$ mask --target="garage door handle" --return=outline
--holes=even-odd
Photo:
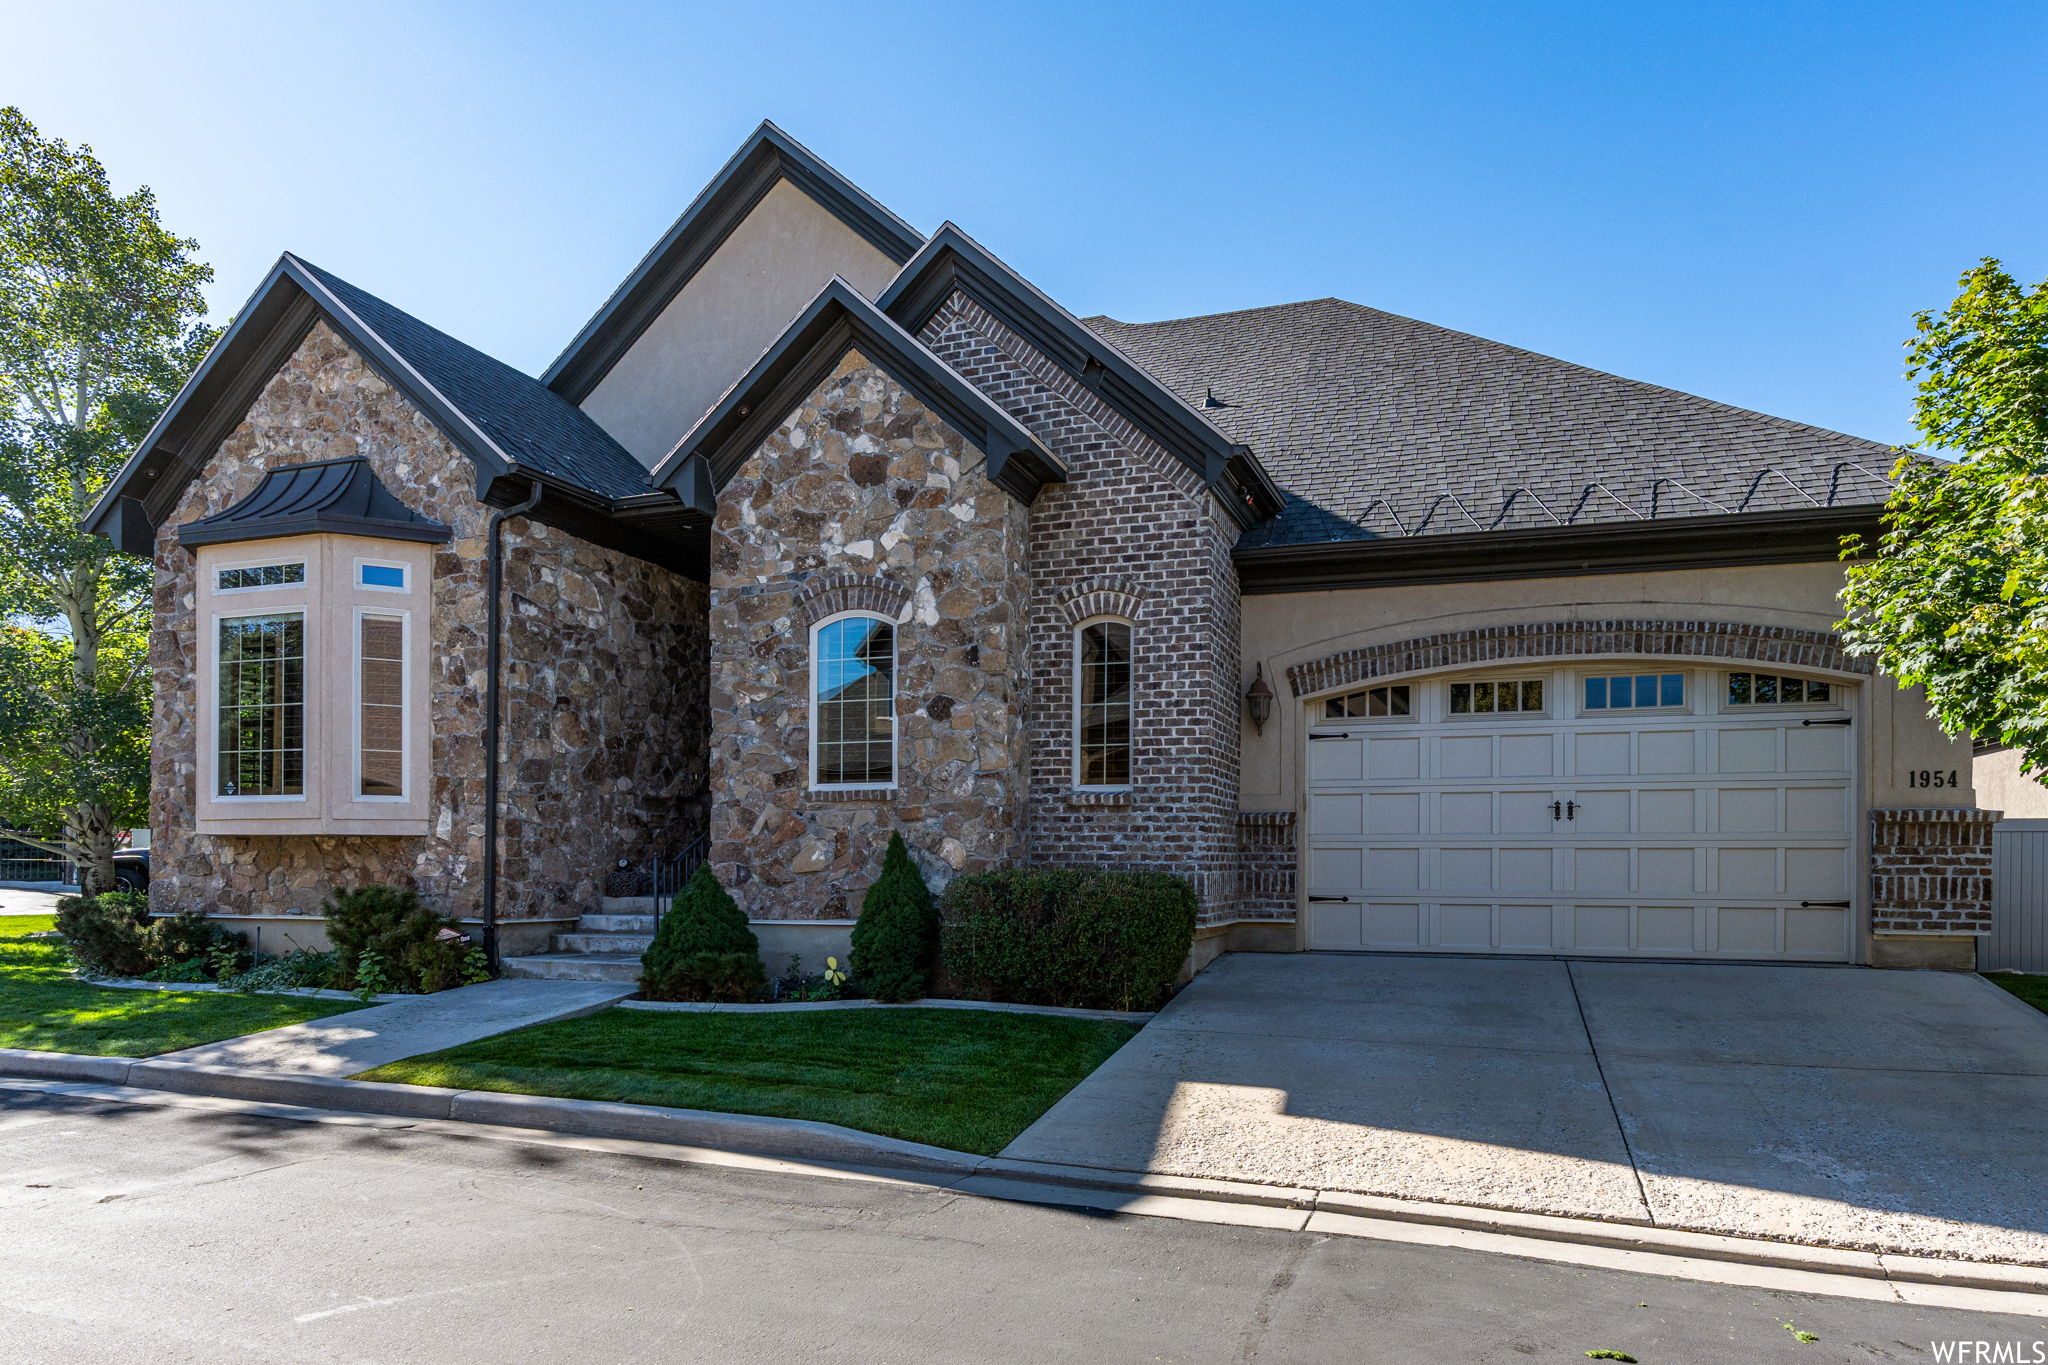
[[[1852,723],[1852,719],[1848,717],[1816,719],[1806,719],[1801,721],[1802,727],[1825,726],[1847,726]]]
[[[1831,901],[1819,901],[1803,900],[1800,904],[1800,908],[1851,908],[1851,902],[1847,900]]]
[[[1327,896],[1311,895],[1306,898],[1312,903],[1326,903],[1330,902],[1341,903],[1349,903],[1349,898],[1345,896]]]

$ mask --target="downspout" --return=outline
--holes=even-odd
[[[529,513],[542,498],[542,485],[533,480],[528,497],[522,502],[494,513],[489,522],[488,537],[485,738],[486,753],[482,909],[484,950],[493,971],[500,966],[497,912],[498,823],[501,732],[500,711],[502,645],[501,638],[503,567],[502,526],[507,519]]]

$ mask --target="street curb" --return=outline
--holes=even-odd
[[[184,1063],[0,1048],[0,1074],[36,1080],[89,1082],[342,1112],[461,1122],[595,1138],[631,1140],[846,1166],[879,1167],[951,1178],[945,1184],[998,1197],[1004,1184],[1128,1194],[1137,1205],[1164,1198],[1297,1211],[1310,1231],[1342,1232],[1374,1223],[1421,1224],[1624,1251],[1941,1287],[2048,1295],[2048,1267],[1959,1260],[1805,1244],[1314,1189],[985,1157],[818,1122],[653,1106],[269,1073]]]
[[[1142,1024],[1154,1018],[1154,1013],[1046,1006],[940,998],[923,998],[915,1001],[886,1003],[873,1000],[799,1001],[764,1003],[669,1002],[634,999],[619,1001],[617,1008],[650,1011],[702,1013],[775,1013],[861,1009],[946,1009],[971,1010],[1138,1023]]]

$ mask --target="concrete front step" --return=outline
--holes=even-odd
[[[575,953],[549,953],[504,958],[502,964],[503,976],[513,978],[600,982],[631,984],[637,982],[641,967],[638,955]]]
[[[651,933],[637,934],[606,932],[570,932],[551,935],[551,946],[555,953],[578,954],[606,954],[629,955],[636,959],[647,950],[652,941]]]
[[[649,895],[645,896],[622,897],[606,896],[601,898],[600,909],[609,914],[640,914],[653,915],[655,908],[655,898]]]
[[[578,932],[595,933],[622,933],[652,935],[656,926],[655,915],[631,913],[584,913],[580,918]]]

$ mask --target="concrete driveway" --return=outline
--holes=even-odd
[[[1237,1179],[1887,1251],[2048,1264],[2048,1019],[1977,976],[1838,968],[1377,956],[1233,954],[1217,962],[1112,1059],[1005,1149],[1006,1158]]]

